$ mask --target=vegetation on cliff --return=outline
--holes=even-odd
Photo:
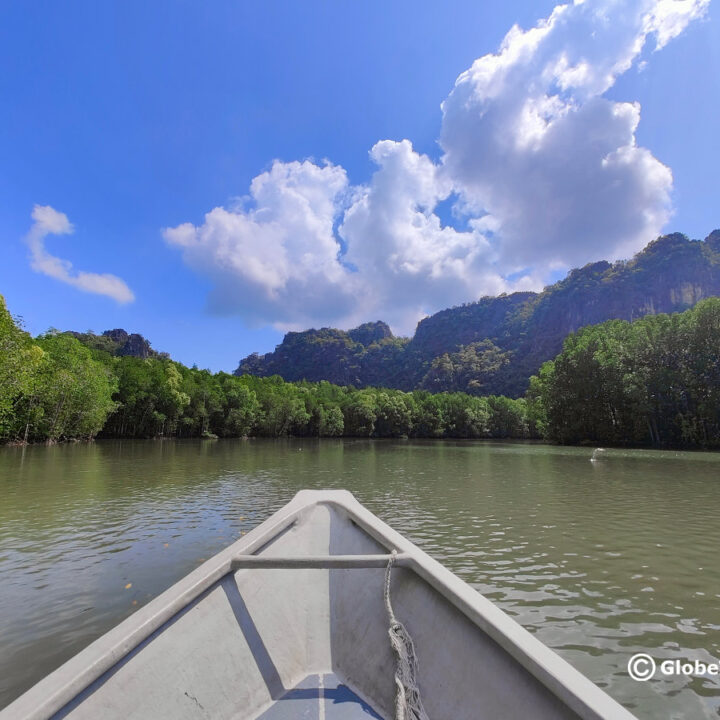
[[[150,342],[140,334],[128,333],[123,329],[105,330],[100,336],[90,331],[83,333],[69,331],[65,333],[74,337],[91,349],[104,351],[113,356],[130,356],[143,358],[154,357],[170,357],[165,353],[159,353],[152,348]]]
[[[234,375],[250,374],[267,377],[278,374],[288,381],[315,381],[326,380],[339,385],[401,387],[404,368],[405,348],[409,340],[402,338],[395,338],[387,325],[381,322],[367,323],[347,332],[329,328],[287,333],[281,345],[272,353],[262,356],[255,353],[242,360]]]
[[[537,373],[542,363],[558,355],[566,336],[585,326],[613,319],[631,320],[650,314],[678,312],[693,306],[698,300],[720,294],[720,231],[716,230],[703,241],[690,240],[680,233],[660,237],[629,261],[593,263],[570,272],[568,277],[538,293],[527,292],[491,297],[442,311],[420,321],[413,339],[394,339],[388,330],[371,342],[358,340],[355,329],[348,332],[327,328],[287,334],[276,350],[263,356],[253,355],[241,362],[236,374],[250,373],[263,376],[278,374],[288,380],[326,380],[339,384],[392,387],[407,390],[426,388],[436,391],[463,390],[477,395],[494,394],[519,397],[526,391],[530,376]],[[474,357],[473,348],[485,353],[476,343],[490,342],[507,361],[483,362]]]
[[[412,342],[394,338],[384,323],[370,323],[347,333],[329,329],[291,334],[269,360],[252,355],[242,366],[246,374],[234,375],[189,368],[153,350],[145,339],[118,329],[98,335],[51,331],[34,339],[11,317],[0,295],[0,441],[27,442],[99,437],[136,438],[160,437],[319,436],[462,438],[541,437],[563,443],[583,443],[720,448],[720,297],[694,302],[712,287],[719,232],[699,244],[673,235],[651,244],[633,263],[587,266],[544,293],[531,297],[504,296],[444,312],[467,320],[468,315],[518,328],[532,316],[552,317],[551,309],[573,311],[574,322],[605,314],[613,296],[604,293],[629,272],[668,272],[675,280],[696,262],[697,282],[689,287],[672,281],[642,317],[592,324],[568,335],[554,360],[545,362],[531,381],[525,398],[515,399],[491,393],[499,377],[508,377],[522,365],[502,337],[478,339],[469,321],[452,331],[452,323],[429,319],[440,324],[436,348],[453,336],[469,342],[435,356],[414,381],[420,389],[409,391],[379,387],[381,377],[393,377],[398,384],[410,375],[419,350],[408,350],[415,341],[430,342],[423,322]],[[276,375],[259,377],[267,363],[288,363],[299,357],[292,383]],[[681,314],[654,314],[664,302],[695,305]],[[342,378],[342,386],[320,379],[329,367]],[[520,334],[523,343],[549,348],[551,343]],[[377,378],[377,386],[357,388],[357,377]],[[605,299],[588,305],[588,294]],[[639,293],[633,307],[648,297]],[[673,275],[671,263],[682,269]]]

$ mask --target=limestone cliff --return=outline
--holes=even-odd
[[[508,356],[508,361],[474,384],[487,394],[522,395],[529,379],[544,361],[552,358],[560,351],[564,337],[581,327],[614,319],[630,320],[647,314],[678,312],[686,309],[706,297],[720,295],[720,230],[716,230],[703,241],[691,240],[680,232],[660,237],[630,260],[612,263],[599,261],[571,271],[566,278],[537,293],[526,292],[481,299],[465,305],[444,310],[420,321],[412,340],[394,338],[385,323],[369,323],[348,332],[328,328],[288,334],[275,351],[264,356],[252,355],[241,362],[236,374],[279,375],[288,380],[327,380],[336,384],[379,385],[409,389],[421,387],[435,360],[447,354],[449,362],[459,362],[473,353],[459,353],[461,348],[487,340]],[[460,374],[467,378],[468,367],[447,367],[445,362],[443,377]],[[452,389],[439,386],[433,373],[434,389]]]

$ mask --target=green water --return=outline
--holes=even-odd
[[[591,463],[592,450],[520,443],[329,440],[243,441],[125,441],[59,446],[0,449],[0,708],[53,669],[290,499],[299,488],[341,487],[350,489],[368,508],[448,566],[641,718],[717,718],[720,713],[720,681],[716,678],[661,676],[643,684],[627,676],[626,661],[636,652],[647,652],[655,658],[711,661],[720,656],[720,454],[609,450]]]

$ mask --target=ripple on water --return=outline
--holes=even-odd
[[[720,655],[720,573],[718,507],[719,455],[608,450],[599,462],[589,463],[591,451],[519,443],[322,441],[283,441],[102,443],[48,448],[0,448],[0,570],[1,706],[109,628],[280,507],[303,487],[346,487],[370,509],[488,597],[642,718],[712,718],[720,708],[720,688],[713,678],[659,678],[641,685],[628,679],[625,662],[635,652],[648,652],[657,659],[710,660]]]

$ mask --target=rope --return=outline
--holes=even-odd
[[[395,684],[396,688],[395,720],[429,720],[421,700],[419,688],[417,684],[418,664],[412,639],[403,624],[399,622],[394,613],[390,599],[391,570],[396,558],[396,550],[393,550],[385,572],[384,599],[389,622],[389,631],[390,642],[396,658]]]

